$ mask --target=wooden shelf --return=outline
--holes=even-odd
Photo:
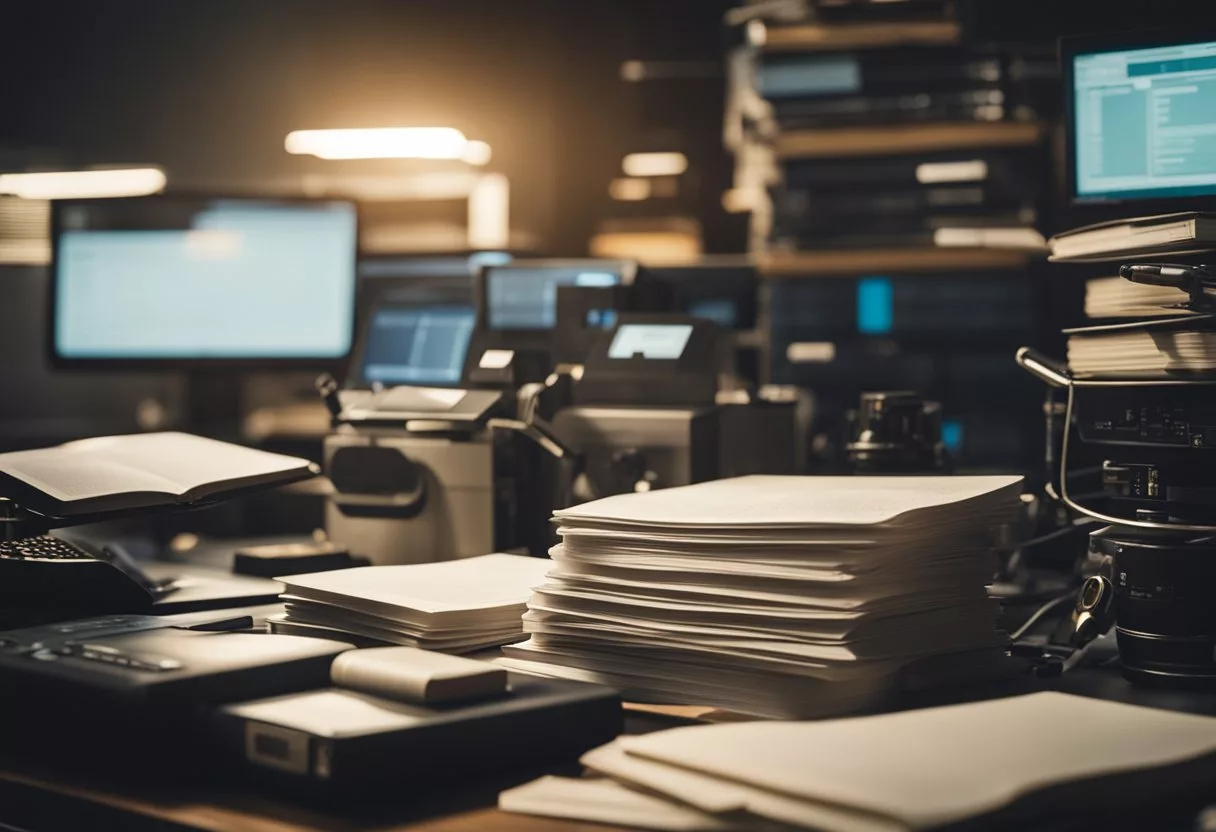
[[[825,250],[757,255],[758,274],[766,278],[788,278],[834,276],[854,276],[878,272],[899,272],[1022,269],[1039,256],[1034,252],[1018,249],[976,248],[872,248]]]
[[[776,26],[767,28],[763,48],[767,52],[794,52],[866,49],[912,45],[953,45],[960,41],[960,25],[954,20],[898,23],[859,23],[853,24]]]
[[[774,146],[778,159],[821,158],[836,158],[923,153],[959,149],[976,149],[1032,146],[1042,139],[1045,129],[1042,124],[1034,122],[952,122],[917,125],[887,125],[791,131],[777,135]]]

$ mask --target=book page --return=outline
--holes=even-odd
[[[0,454],[0,471],[44,493],[63,504],[113,496],[117,494],[158,494],[163,498],[146,504],[170,502],[179,490],[176,483],[153,472],[142,471],[108,459],[59,453],[58,448]]]
[[[180,497],[197,490],[206,491],[237,487],[243,482],[255,483],[259,480],[306,469],[309,463],[305,460],[178,432],[156,433],[94,438],[68,443],[57,449],[46,449],[46,453],[59,452],[70,454],[78,460],[90,458],[103,460],[124,467],[135,474],[157,477],[174,486],[169,492]],[[129,489],[120,487],[113,490],[119,492]]]

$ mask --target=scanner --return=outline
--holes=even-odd
[[[559,409],[552,422],[557,435],[583,458],[582,497],[592,498],[756,473],[796,473],[796,423],[794,401],[770,399],[746,389],[719,393],[719,373],[730,345],[714,322],[690,315],[622,313],[615,326],[599,335],[573,388],[571,405]]]
[[[475,324],[465,332],[449,308],[437,310],[445,318],[422,323],[418,311],[395,306],[387,319],[373,309],[351,378],[386,377],[385,367],[366,368],[369,354],[409,356],[409,367],[397,371],[397,378],[413,373],[420,383],[382,387],[365,384],[343,390],[327,380],[318,386],[333,415],[333,427],[324,444],[324,465],[333,487],[325,512],[328,538],[377,564],[428,562],[521,548],[542,556],[553,542],[548,515],[572,500],[572,483],[579,475],[577,458],[546,420],[557,407],[547,404],[570,386],[568,367],[580,365],[594,341],[626,310],[662,306],[665,293],[634,262],[597,260],[521,260],[484,266],[477,278]],[[444,373],[426,369],[420,356],[432,356],[441,364],[463,356],[459,383],[444,383]],[[395,344],[388,336],[394,331],[409,344]]]

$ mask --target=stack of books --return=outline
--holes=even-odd
[[[280,578],[284,586],[285,613],[268,619],[273,632],[329,638],[365,646],[394,644],[453,653],[468,653],[523,639],[521,621],[531,589],[540,584],[551,565],[547,560],[507,554],[492,554],[460,560],[424,564],[364,567]]]
[[[771,251],[852,250],[880,247],[904,249],[937,248],[1043,250],[1046,242],[1036,228],[1047,185],[1041,107],[1021,93],[1026,61],[1003,52],[960,45],[959,24],[951,20],[875,19],[881,9],[876,4],[861,21],[769,26],[754,41],[753,92],[757,140],[771,147],[774,165],[764,246]],[[867,4],[835,4],[839,10]],[[750,152],[738,142],[741,157]]]
[[[612,685],[638,701],[702,705],[740,713],[783,718],[820,716],[882,705],[902,684],[929,686],[1004,670],[1006,637],[996,629],[997,604],[985,592],[994,570],[991,531],[1017,515],[1020,477],[802,477],[752,476],[603,499],[557,513],[562,543],[553,550],[554,569],[533,595],[523,622],[530,640],[504,648],[502,662],[510,669]]]
[[[1140,283],[1119,277],[1095,277],[1086,282],[1084,311],[1094,325],[1066,330],[1068,366],[1074,373],[1085,376],[1153,376],[1165,373],[1211,372],[1216,369],[1216,321],[1207,309],[1194,307],[1185,283],[1187,266],[1172,267],[1167,263],[1160,275],[1147,275],[1155,283]],[[1144,217],[1118,219],[1062,232],[1049,240],[1052,263],[1135,262],[1150,259],[1184,264],[1216,245],[1216,221],[1208,214],[1190,212]],[[1205,285],[1203,293],[1210,304],[1215,290]],[[1157,266],[1142,267],[1153,273]]]

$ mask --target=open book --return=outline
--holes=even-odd
[[[24,507],[50,516],[67,517],[182,505],[192,505],[226,497],[248,489],[272,487],[311,477],[318,471],[308,460],[260,451],[228,443],[177,432],[164,432],[85,439],[49,448],[0,454],[0,495],[13,497]]]

